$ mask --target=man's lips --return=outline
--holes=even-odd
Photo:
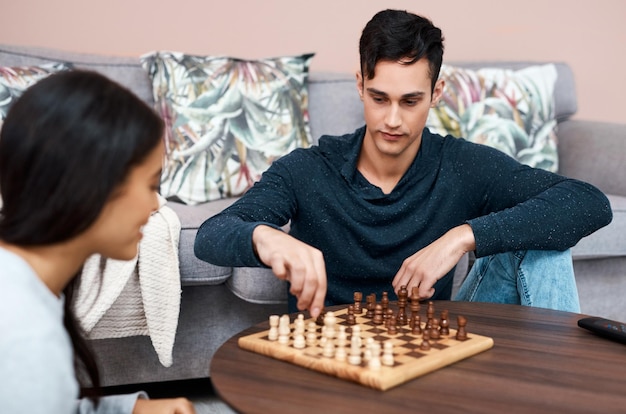
[[[381,132],[381,133],[384,139],[389,140],[393,140],[393,141],[401,139],[403,136],[403,134],[395,133],[390,133],[382,131]]]

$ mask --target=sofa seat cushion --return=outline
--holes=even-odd
[[[626,197],[607,194],[609,200],[613,211],[613,219],[611,223],[592,234],[580,240],[578,244],[572,248],[572,255],[574,260],[595,259],[626,256]]]

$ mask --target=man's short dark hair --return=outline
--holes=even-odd
[[[407,64],[412,64],[425,57],[428,61],[433,90],[438,77],[442,62],[444,49],[442,32],[439,28],[435,27],[429,19],[405,11],[388,9],[377,13],[367,24],[363,30],[360,40],[359,47],[361,73],[363,78],[372,79],[375,75],[375,65],[380,61],[401,62]]]

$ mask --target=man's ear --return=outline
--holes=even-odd
[[[359,94],[361,100],[363,101],[364,95],[363,97],[364,91],[364,84],[362,74],[360,71],[356,71],[356,82],[357,90]]]
[[[432,96],[430,106],[432,107],[436,107],[443,94],[444,87],[446,82],[442,79],[438,79],[435,84],[435,85]]]

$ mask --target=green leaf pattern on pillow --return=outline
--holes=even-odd
[[[142,61],[152,80],[155,102],[166,123],[166,150],[168,158],[162,175],[161,192],[165,197],[178,199],[188,204],[196,204],[218,199],[241,195],[257,181],[273,160],[299,147],[308,147],[311,142],[308,120],[308,69],[312,54],[250,61],[226,57],[196,56],[173,52],[159,52],[143,56]]]
[[[555,172],[558,168],[558,160],[554,103],[553,95],[557,74],[555,65],[548,64],[528,67],[517,71],[503,69],[489,68],[480,69],[475,71],[442,64],[440,78],[446,81],[443,96],[438,105],[430,111],[426,126],[434,133],[464,138],[470,141],[494,147],[515,158],[522,163]]]

